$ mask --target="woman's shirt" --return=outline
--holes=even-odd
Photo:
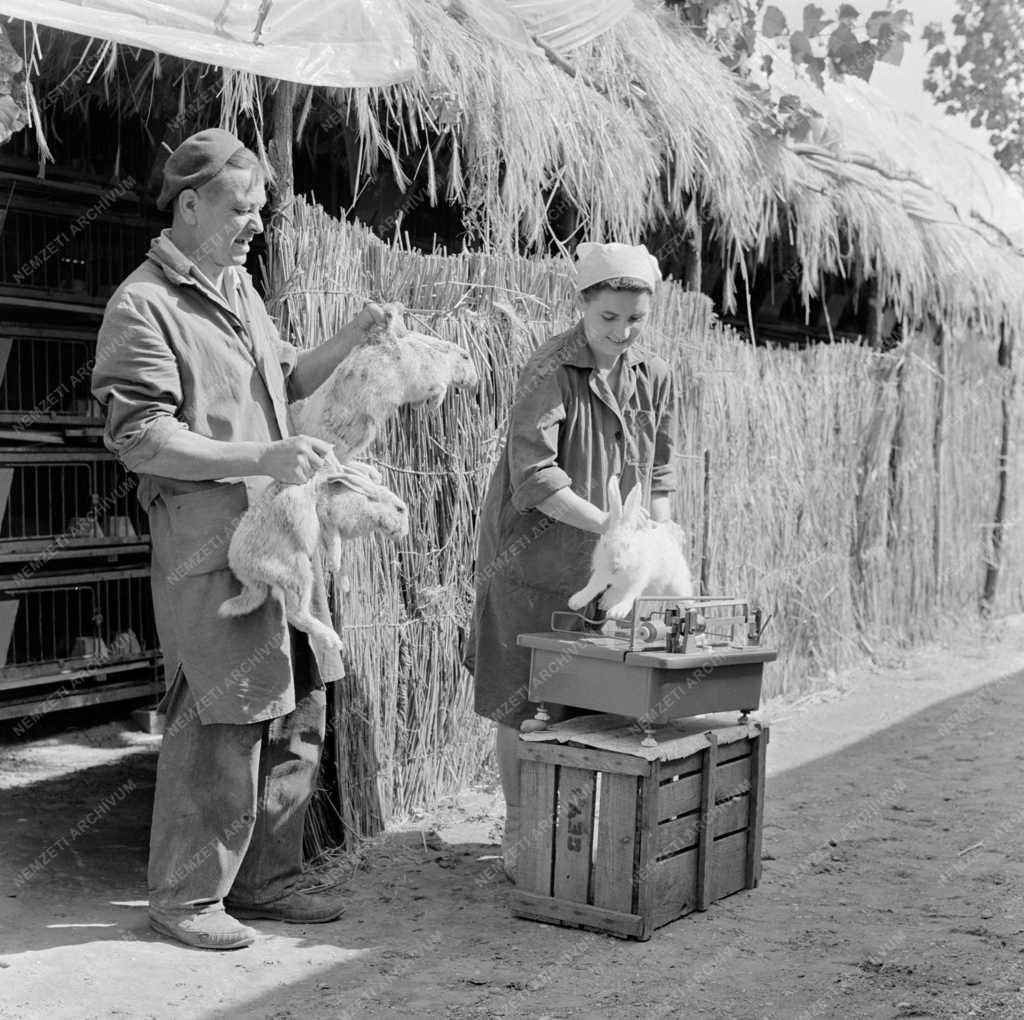
[[[624,352],[617,395],[598,372],[581,323],[545,343],[527,362],[517,385],[506,445],[487,494],[481,520],[477,564],[478,582],[499,572],[517,584],[571,594],[589,577],[590,555],[598,537],[554,521],[535,508],[563,487],[605,510],[608,478],[618,474],[623,497],[637,484],[643,485],[645,506],[649,506],[651,493],[664,494],[676,490],[674,455],[674,392],[669,368],[663,360],[634,345]]]
[[[674,462],[674,392],[668,364],[638,346],[626,350],[615,394],[598,372],[580,324],[547,342],[530,358],[519,379],[505,447],[490,483],[480,520],[476,574],[476,600],[472,631],[465,649],[465,665],[475,673],[475,711],[511,726],[533,712],[525,707],[530,651],[515,645],[519,633],[549,630],[551,612],[567,609],[567,599],[590,579],[592,553],[599,537],[559,522],[536,509],[546,498],[566,487],[602,509],[606,509],[608,479],[618,474],[623,497],[638,483],[644,486],[644,505],[649,507],[651,494],[666,494],[676,489]]]

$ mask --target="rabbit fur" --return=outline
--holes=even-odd
[[[640,485],[635,485],[622,503],[617,477],[612,477],[608,484],[609,522],[593,553],[591,577],[586,586],[569,599],[569,608],[579,610],[598,595],[602,595],[599,605],[608,617],[621,619],[629,615],[636,597],[643,594],[682,597],[693,597],[694,589],[691,573],[682,549],[682,531],[674,522],[652,522],[641,504],[642,492]]]
[[[407,330],[402,320],[399,305],[384,305],[385,323],[368,331],[368,339],[353,350],[310,397],[291,406],[292,432],[314,436],[334,443],[336,455],[343,462],[364,453],[379,434],[388,418],[402,405],[428,403],[435,408],[441,404],[449,389],[475,388],[479,383],[478,373],[468,353],[455,344]]]
[[[341,541],[380,531],[395,540],[408,534],[408,512],[405,504],[380,482],[380,475],[367,465],[349,464],[323,468],[309,481],[298,486],[274,482],[242,517],[229,543],[228,564],[243,586],[242,593],[224,601],[218,609],[221,617],[241,616],[262,606],[272,588],[282,597],[288,622],[328,647],[340,650],[342,642],[336,632],[319,621],[311,611],[314,578],[312,559],[321,548],[326,552],[328,569],[336,573],[341,567]]]

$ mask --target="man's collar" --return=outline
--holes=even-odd
[[[172,283],[184,285],[197,285],[217,296],[221,301],[225,300],[223,291],[215,286],[192,259],[183,253],[172,241],[170,228],[165,228],[157,237],[152,240],[148,256],[152,260],[159,266]],[[225,283],[233,290],[238,282],[234,278],[228,279],[225,275]],[[225,274],[231,273],[235,267],[226,267]]]
[[[193,284],[197,281],[193,273],[199,270],[193,261],[183,254],[171,240],[170,229],[166,227],[157,237],[152,240],[147,257],[156,263],[172,282],[180,284]]]

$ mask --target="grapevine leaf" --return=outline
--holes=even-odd
[[[765,10],[762,26],[762,34],[767,38],[775,38],[786,33],[787,27],[787,23],[784,13],[776,6],[770,5]]]
[[[792,59],[795,65],[813,58],[814,54],[810,41],[806,34],[801,31],[794,31],[790,37],[790,47]]]
[[[803,30],[807,36],[812,37],[818,36],[826,26],[832,24],[832,20],[824,18],[824,9],[813,3],[809,3],[804,7],[803,16]]]

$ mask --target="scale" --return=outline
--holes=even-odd
[[[636,599],[628,621],[601,620],[569,612],[552,613],[550,632],[520,634],[516,643],[532,650],[528,699],[539,704],[534,718],[522,722],[524,732],[546,729],[550,718],[546,705],[550,703],[634,718],[643,732],[642,746],[656,746],[654,727],[672,719],[739,710],[742,722],[759,707],[764,664],[777,659],[777,652],[760,644],[766,621],[748,600],[725,597],[690,597],[646,595]]]

